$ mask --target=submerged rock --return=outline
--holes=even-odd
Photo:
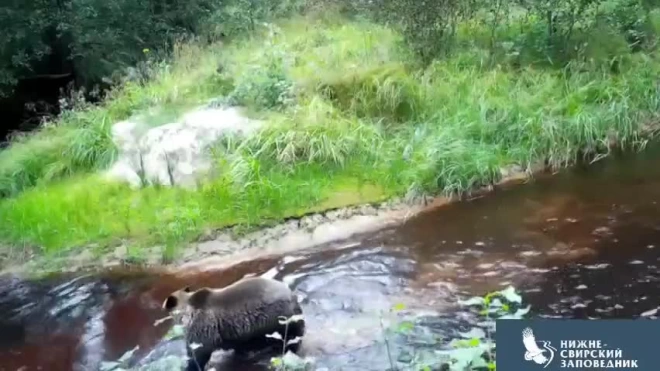
[[[135,188],[145,184],[155,184],[186,187],[195,187],[200,176],[208,172],[211,168],[210,146],[226,135],[248,135],[262,126],[263,122],[246,118],[238,107],[226,107],[224,108],[204,108],[185,114],[181,121],[151,128],[144,124],[132,121],[124,121],[115,124],[112,129],[113,140],[119,151],[118,160],[107,173],[108,178],[127,182]]]

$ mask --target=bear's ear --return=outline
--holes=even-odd
[[[191,286],[186,286],[185,288],[184,286],[183,292],[190,293],[192,291],[190,287]]]
[[[194,308],[201,308],[206,306],[208,302],[208,299],[211,294],[211,290],[207,288],[201,288],[190,295],[188,299],[188,304]]]
[[[163,303],[163,309],[170,310],[174,308],[178,305],[178,299],[176,296],[172,295],[170,295]]]

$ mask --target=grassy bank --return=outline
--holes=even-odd
[[[660,100],[657,86],[660,64],[654,51],[635,53],[617,50],[617,71],[613,71],[611,59],[590,58],[558,68],[531,63],[509,63],[510,56],[488,56],[477,35],[490,33],[471,23],[465,23],[458,34],[463,46],[457,52],[426,65],[421,63],[394,29],[367,22],[327,16],[289,19],[223,46],[179,45],[174,62],[156,67],[152,80],[145,85],[129,84],[116,91],[104,106],[75,108],[43,131],[15,141],[0,156],[0,244],[36,247],[48,254],[91,243],[107,245],[129,239],[136,244],[167,244],[169,253],[177,246],[196,237],[202,230],[236,224],[253,226],[312,211],[380,200],[409,192],[456,194],[499,180],[501,169],[514,164],[525,168],[544,161],[557,168],[607,152],[614,143],[629,149],[644,144],[643,130],[656,123]],[[103,180],[94,173],[109,166],[116,154],[108,131],[113,123],[148,108],[163,107],[144,119],[152,125],[160,125],[188,109],[218,95],[248,106],[253,114],[271,123],[255,136],[239,143],[225,141],[214,148],[220,175],[196,191],[151,187],[135,190]],[[591,53],[609,55],[622,45],[609,34],[609,43]]]

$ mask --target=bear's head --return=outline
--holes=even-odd
[[[187,304],[189,298],[193,292],[189,286],[187,286],[182,289],[175,291],[168,296],[164,301],[162,305],[162,308],[168,311],[173,311],[181,308],[181,306]]]
[[[176,291],[169,295],[164,301],[162,305],[162,308],[170,312],[180,311],[186,309],[201,309],[206,308],[212,304],[210,299],[214,291],[211,289],[204,287],[193,292],[189,286],[187,286],[182,289]],[[215,290],[216,294],[222,290]]]

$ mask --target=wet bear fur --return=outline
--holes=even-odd
[[[285,338],[285,325],[280,325],[278,316],[288,318],[294,315],[302,315],[302,311],[295,295],[286,284],[276,280],[260,277],[254,277],[240,280],[224,288],[218,289],[202,288],[193,292],[189,287],[173,292],[163,303],[163,308],[173,313],[175,318],[179,318],[185,330],[185,338],[188,357],[187,371],[203,371],[215,350],[233,350],[238,354],[275,347],[282,347],[282,342],[265,336],[277,332]],[[286,332],[286,338],[290,340],[304,335],[306,323],[302,320],[290,323]],[[287,346],[287,350],[297,353],[301,342]],[[202,345],[191,350],[191,344]]]

